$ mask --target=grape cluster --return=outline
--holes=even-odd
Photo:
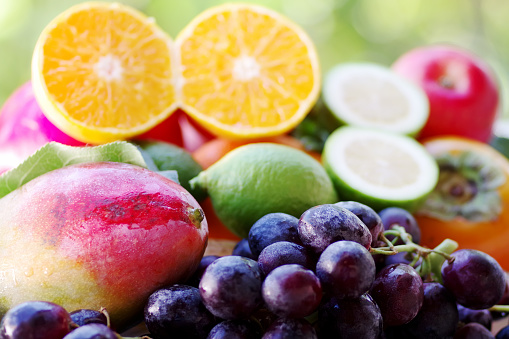
[[[432,250],[419,245],[420,229],[412,215],[406,210],[393,207],[378,212],[358,202],[348,201],[311,207],[298,218],[282,213],[273,213],[263,216],[251,227],[248,237],[238,242],[230,256],[204,256],[198,268],[186,282],[164,287],[153,292],[147,300],[144,311],[144,321],[149,332],[145,338],[163,339],[168,338],[202,339],[339,338],[400,339],[405,338],[496,338],[491,332],[492,320],[507,316],[509,309],[509,280],[499,264],[490,256],[477,250],[457,249],[457,244],[449,238]],[[110,326],[107,312],[85,309],[68,312],[58,305],[40,300],[19,304],[7,312],[0,323],[0,338],[106,339],[121,338]],[[509,339],[509,326],[498,331],[497,339]]]
[[[189,325],[181,338],[307,338],[360,338],[379,339],[420,338],[467,338],[470,333],[494,337],[490,332],[493,318],[505,316],[502,308],[494,307],[508,297],[508,281],[501,267],[494,259],[482,252],[466,249],[456,250],[455,241],[449,240],[432,250],[419,245],[420,230],[414,217],[406,210],[394,207],[377,212],[365,205],[352,201],[314,206],[297,218],[283,213],[267,214],[254,223],[247,238],[238,242],[231,255],[220,257],[206,256],[190,283],[168,287],[162,290],[186,289],[200,296],[202,308],[182,302],[172,304],[170,314],[153,305],[159,302],[151,298],[145,307],[145,322],[155,339],[171,338],[170,334],[182,329],[182,321],[167,321],[180,313],[179,319],[209,319],[198,328]],[[167,336],[158,336],[155,329],[165,325]]]
[[[5,339],[118,339],[121,337],[110,326],[109,321],[109,317],[106,310],[100,310],[80,309],[69,313],[66,309],[59,305],[51,302],[43,301],[28,301],[19,304],[7,311],[0,324],[0,338]]]

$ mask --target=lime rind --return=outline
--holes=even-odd
[[[394,72],[389,68],[373,63],[342,63],[329,70],[324,78],[322,93],[324,102],[333,115],[343,124],[361,127],[374,128],[405,135],[416,136],[426,123],[429,115],[429,102],[426,95],[422,89]],[[362,110],[368,114],[360,114],[358,110]],[[356,97],[351,97],[353,92]]]
[[[376,210],[392,206],[398,206],[413,212],[421,205],[437,184],[439,172],[438,165],[432,156],[427,152],[425,148],[411,137],[373,129],[349,126],[343,126],[334,131],[326,141],[322,157],[325,169],[333,181],[339,196],[343,200],[355,200],[366,204]],[[365,170],[379,167],[386,171],[397,170],[401,164],[390,158],[397,152],[401,152],[412,159],[415,180],[399,187],[392,187],[368,181],[360,174]],[[375,154],[360,154],[356,155],[361,165],[353,169],[346,159],[345,150],[355,150],[360,142],[364,142],[371,139],[376,144],[385,145],[383,153],[387,158],[380,157]],[[378,152],[378,148],[372,151]]]
[[[268,213],[281,212],[289,214],[298,218],[306,210],[316,205],[337,202],[338,198],[332,181],[321,164],[307,153],[289,146],[271,143],[254,143],[241,146],[231,151],[207,169],[194,178],[190,180],[191,187],[206,190],[210,198],[215,212],[223,224],[232,232],[242,238],[247,237],[250,227],[260,218]]]

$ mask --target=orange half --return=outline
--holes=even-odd
[[[173,42],[167,34],[157,26],[153,19],[130,7],[116,3],[87,2],[70,8],[59,15],[42,31],[35,48],[32,63],[32,80],[37,100],[46,116],[58,127],[67,134],[81,141],[96,144],[132,137],[148,130],[169,116],[177,107],[174,72],[172,58]]]
[[[175,40],[176,50],[180,64],[179,98],[183,109],[199,123],[213,133],[219,136],[241,139],[279,135],[291,130],[305,117],[317,100],[321,85],[319,61],[314,45],[304,30],[278,13],[261,6],[246,4],[224,4],[207,10],[200,14],[185,27]]]

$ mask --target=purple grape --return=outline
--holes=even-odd
[[[65,336],[64,339],[117,339],[119,338],[115,332],[107,326],[103,324],[99,323],[90,323],[77,328]]]
[[[485,309],[479,310],[474,310],[470,309],[458,304],[457,307],[459,315],[459,321],[465,324],[469,323],[474,322],[478,323],[484,326],[491,331],[493,319],[492,315],[489,310]]]
[[[352,338],[359,339],[376,339],[381,335],[383,327],[383,320],[380,310],[378,306],[369,294],[365,294],[355,299],[342,299],[332,298],[324,304],[320,306],[318,313],[318,321],[317,325],[319,337],[326,339],[348,339]]]
[[[206,339],[259,339],[262,334],[262,329],[260,325],[254,321],[245,319],[239,319],[235,320],[225,320],[219,323],[212,329]]]
[[[298,223],[298,229],[299,235],[304,245],[312,249],[318,254],[324,251],[326,247],[335,242],[341,240],[347,240],[354,241],[369,249],[372,241],[371,233],[365,224],[354,214],[345,208],[340,207],[333,204],[323,204],[311,208],[305,211],[301,216]]]
[[[72,321],[69,313],[61,306],[51,302],[41,301],[28,301],[17,305],[8,310],[2,319],[0,326],[0,337],[3,339],[61,339],[67,335],[71,330]]]
[[[367,227],[370,231],[372,238],[371,246],[376,247],[378,246],[378,238],[380,233],[384,231],[384,226],[382,220],[378,214],[370,207],[364,204],[354,201],[340,201],[334,205],[336,205],[347,209],[356,215]]]
[[[424,297],[422,306],[418,314],[409,322],[401,326],[397,331],[399,338],[434,339],[451,338],[455,333],[457,326],[459,317],[455,299],[451,292],[447,290],[444,286],[436,282],[428,282],[424,284]]]
[[[206,307],[214,315],[223,319],[237,319],[249,317],[260,305],[262,301],[261,292],[262,278],[262,274],[256,261],[244,257],[231,255],[219,258],[209,265],[202,276],[199,286],[201,296]]]
[[[300,265],[292,264],[287,264],[276,268],[268,274],[263,283],[262,288],[262,296],[268,309],[280,317],[299,318],[306,317],[316,310],[321,300],[322,292],[320,281],[312,271],[307,269]]]
[[[444,286],[454,294],[459,304],[471,309],[486,309],[496,304],[503,296],[506,284],[504,272],[498,262],[486,253],[477,250],[469,249],[462,249],[453,253],[454,261],[445,261],[441,269]]]
[[[176,284],[156,291],[150,295],[144,309],[144,319],[147,328],[152,335],[157,338],[175,337],[196,338],[205,338],[208,333],[216,323],[216,319],[205,307],[202,302],[198,288],[190,286]]]
[[[316,331],[313,327],[307,320],[303,319],[284,318],[280,318],[273,322],[263,335],[262,339],[317,339]]]
[[[266,307],[261,307],[253,313],[251,317],[253,319],[259,323],[264,331],[276,320],[280,318],[272,312]]]
[[[414,243],[419,244],[421,239],[421,231],[417,222],[414,216],[408,211],[404,209],[397,207],[389,207],[382,210],[378,213],[382,221],[385,230],[391,229],[394,225],[398,225],[404,228],[406,232],[410,234]],[[394,238],[394,236],[390,235],[386,237],[392,241]],[[398,240],[395,244],[403,244],[402,240]]]
[[[248,235],[248,240],[252,253],[257,257],[266,246],[278,241],[287,241],[302,244],[297,231],[297,227],[299,219],[291,215],[284,213],[270,213],[257,220],[252,226]]]
[[[315,262],[312,255],[309,250],[302,246],[288,241],[279,241],[265,247],[260,254],[258,258],[258,263],[261,270],[265,276],[275,268],[287,264],[298,264],[314,271],[315,266]]]
[[[509,325],[507,325],[499,330],[495,337],[497,339],[509,339]]]
[[[232,255],[242,256],[250,259],[257,260],[258,256],[258,254],[254,255],[251,249],[247,238],[243,238],[235,245],[232,251]]]
[[[343,240],[333,243],[326,248],[321,254],[316,266],[316,274],[320,280],[323,290],[338,298],[357,298],[369,291],[374,281],[376,272],[375,263],[371,254],[366,248],[356,242]]]
[[[423,283],[421,278],[414,268],[406,264],[397,263],[387,266],[378,272],[370,292],[371,295],[380,308],[383,318],[384,326],[396,326],[404,324],[408,322],[414,318],[422,307],[424,294],[423,289]]]
[[[102,324],[107,325],[107,319],[106,315],[102,312],[97,310],[85,309],[80,309],[74,311],[70,313],[71,319],[76,326],[81,326],[92,323],[98,323]]]
[[[198,287],[203,273],[208,266],[214,261],[219,258],[220,258],[220,256],[214,255],[206,255],[208,256],[203,256],[197,268],[193,274],[188,280],[185,284],[191,286]]]
[[[454,335],[453,339],[495,339],[495,337],[490,331],[480,324],[476,323],[470,323],[458,329]]]

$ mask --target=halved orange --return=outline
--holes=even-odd
[[[132,7],[114,3],[87,2],[72,7],[60,14],[42,31],[35,48],[32,63],[32,80],[37,100],[45,114],[56,126],[69,135],[81,141],[94,144],[129,138],[147,131],[169,116],[177,107],[173,59],[173,41],[154,21]]]
[[[304,30],[278,13],[261,6],[246,4],[233,4],[229,3],[208,9],[200,14],[185,27],[175,40],[176,50],[180,64],[179,96],[182,108],[199,123],[213,133],[219,136],[240,139],[280,135],[294,128],[305,116],[317,100],[321,85],[319,61],[314,45]]]

